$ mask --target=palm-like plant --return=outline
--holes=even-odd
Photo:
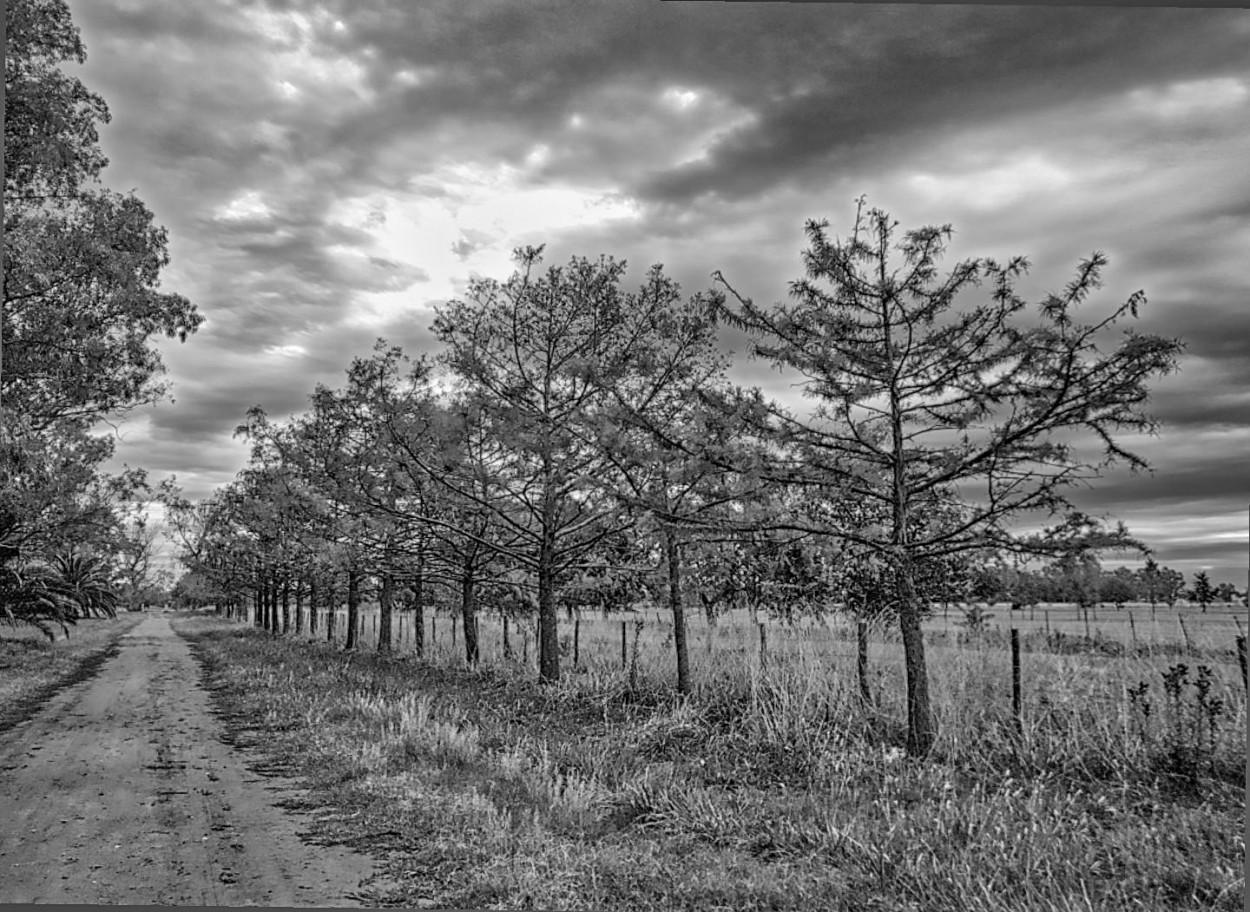
[[[0,564],[0,620],[11,626],[27,625],[34,626],[50,639],[55,639],[57,626],[68,635],[68,627],[82,617],[115,617],[117,595],[112,589],[109,568],[104,559],[72,549],[56,554],[51,563],[34,561],[22,562],[12,554]]]
[[[110,564],[99,556],[70,549],[58,553],[53,558],[52,569],[78,606],[79,617],[114,617],[119,598],[113,585]]]
[[[58,626],[68,635],[68,625],[76,622],[78,605],[70,591],[50,567],[39,564],[20,565],[14,561],[0,566],[0,619],[11,626],[27,624],[35,627],[50,639],[55,639],[54,625]]]

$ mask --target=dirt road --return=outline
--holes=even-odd
[[[221,723],[213,716],[187,643],[174,633],[166,617],[152,616],[122,637],[120,651],[93,677],[58,694],[33,718],[0,735],[0,902],[205,905],[361,906],[353,894],[374,871],[370,859],[347,850],[302,844],[300,817],[274,807],[274,802],[291,794],[292,783],[248,773],[239,753],[219,741]]]

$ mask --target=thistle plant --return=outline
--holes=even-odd
[[[1191,679],[1188,665],[1179,663],[1162,672],[1164,701],[1161,705],[1163,734],[1162,752],[1158,757],[1166,769],[1175,775],[1195,780],[1204,765],[1209,769],[1213,767],[1219,732],[1219,719],[1225,711],[1224,701],[1212,695],[1213,673],[1209,666],[1203,665],[1197,668],[1195,677]],[[1154,708],[1150,699],[1148,682],[1142,681],[1127,691],[1142,742],[1150,749],[1153,741],[1150,719]]]

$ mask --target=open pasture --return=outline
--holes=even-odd
[[[943,619],[940,608],[926,624],[929,680],[947,749],[959,753],[1009,722],[1012,709],[1012,672],[1007,621],[1014,621],[1021,633],[1021,716],[1023,725],[1048,741],[1074,725],[1073,737],[1114,737],[1127,743],[1139,709],[1129,692],[1145,683],[1162,701],[1164,675],[1179,664],[1210,669],[1214,697],[1223,702],[1220,726],[1227,737],[1245,742],[1245,691],[1234,641],[1238,622],[1230,611],[1157,610],[1155,620],[1137,624],[1138,649],[1129,649],[1132,631],[1124,617],[1133,610],[1149,618],[1149,609],[1100,608],[1090,622],[1093,641],[1083,641],[1084,615],[1072,606],[1038,606],[1030,623],[1028,611],[995,610],[981,633],[973,634],[955,621],[955,608]],[[800,715],[860,698],[855,622],[844,615],[784,621],[743,610],[724,614],[712,625],[701,614],[688,618],[688,648],[693,686],[703,697],[718,691],[755,691],[764,681],[801,707]],[[671,694],[675,680],[673,625],[664,612],[584,612],[575,620],[560,616],[561,666],[572,688],[585,682],[660,695]],[[868,625],[868,686],[873,712],[885,721],[905,719],[904,657],[896,628],[879,622]],[[537,667],[535,619],[509,619],[506,646],[503,617],[482,611],[478,617],[480,665],[529,676]],[[425,612],[425,659],[435,665],[453,669],[466,665],[460,618],[452,614]],[[414,654],[413,615],[396,612],[392,647],[398,656]],[[366,653],[376,647],[378,612],[367,606],[360,611],[359,650]],[[338,612],[335,641],[342,644],[346,628],[346,612]],[[1183,614],[1191,645],[1185,644],[1178,617]],[[324,611],[315,636],[326,638]],[[1057,711],[1068,720],[1055,728]]]
[[[1072,604],[1044,604],[1013,611],[1007,604],[986,608],[980,636],[968,626],[962,605],[936,606],[924,625],[928,644],[935,649],[1005,649],[1010,629],[1018,629],[1025,652],[1080,651],[1082,638],[1089,638],[1088,651],[1097,652],[1100,644],[1114,644],[1142,654],[1236,661],[1235,640],[1247,627],[1246,609],[1238,605],[1212,605],[1205,614],[1198,607],[1130,604],[1121,609],[1104,605],[1085,611]],[[855,660],[855,621],[842,614],[788,620],[740,609],[721,614],[712,625],[702,613],[687,613],[688,644],[692,662],[700,655],[713,661],[722,654],[759,655],[762,640],[766,657],[798,653],[836,663]],[[624,664],[628,666],[637,638],[641,664],[650,664],[656,653],[672,656],[673,623],[667,610],[613,612],[581,611],[576,619],[560,616],[560,634],[566,665],[572,665],[575,650],[579,664],[622,666],[622,628],[625,637]],[[483,662],[535,659],[536,619],[514,618],[507,623],[511,657],[505,655],[503,619],[493,612],[478,613],[479,649]],[[431,655],[464,656],[458,613],[426,610],[424,621],[424,642]],[[393,647],[400,655],[415,649],[414,614],[396,611],[393,623]],[[376,606],[361,607],[358,633],[362,648],[376,648],[379,618]],[[898,643],[897,629],[876,621],[869,625],[871,641],[881,645]],[[336,639],[345,638],[347,611],[341,608],[336,611]],[[325,638],[327,611],[319,611],[316,636]],[[302,627],[307,634],[309,609],[305,608]],[[1061,637],[1069,643],[1068,649],[1055,649]]]

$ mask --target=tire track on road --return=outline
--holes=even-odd
[[[296,818],[274,806],[274,793],[291,791],[290,781],[264,779],[247,771],[237,753],[223,743],[221,723],[215,719],[188,644],[175,634],[165,616],[150,616],[119,640],[114,654],[97,662],[94,677],[69,685],[0,744],[0,902],[205,905],[360,906],[353,896],[374,873],[371,860],[344,848],[307,845],[300,840]]]

